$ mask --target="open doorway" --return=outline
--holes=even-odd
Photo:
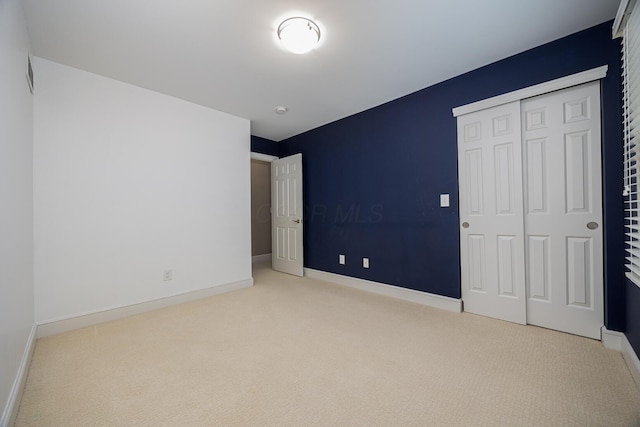
[[[269,161],[263,160],[252,159],[251,160],[251,228],[252,258],[253,262],[262,262],[271,261],[272,242],[271,237],[271,165]]]

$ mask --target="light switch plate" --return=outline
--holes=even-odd
[[[440,206],[443,207],[449,207],[450,205],[450,203],[449,194],[440,194]]]

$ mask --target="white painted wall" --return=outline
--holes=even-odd
[[[0,224],[0,409],[2,416],[0,424],[8,423],[8,406],[10,396],[34,321],[33,278],[33,226],[32,157],[33,153],[32,134],[32,99],[25,77],[25,59],[29,43],[22,8],[22,2],[18,0],[0,0]]]
[[[37,82],[34,109],[35,298],[36,322],[41,323],[138,303],[251,278],[250,213],[250,121],[181,100],[42,59],[36,58],[34,65]],[[173,269],[173,281],[163,282],[163,270]]]

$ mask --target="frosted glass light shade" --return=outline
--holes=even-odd
[[[306,53],[313,49],[318,43],[320,39],[320,29],[314,22],[306,18],[298,17],[294,17],[285,20],[279,25],[277,33],[279,38],[286,49],[293,53],[300,54]]]

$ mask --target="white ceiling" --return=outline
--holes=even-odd
[[[190,101],[251,120],[252,134],[278,141],[402,96],[479,67],[611,19],[615,16],[619,0],[196,0],[23,0],[34,55]],[[279,47],[273,34],[279,22],[290,15],[313,17],[321,27],[323,36],[320,47],[306,55],[290,54]],[[287,115],[275,115],[275,106],[287,106]]]

